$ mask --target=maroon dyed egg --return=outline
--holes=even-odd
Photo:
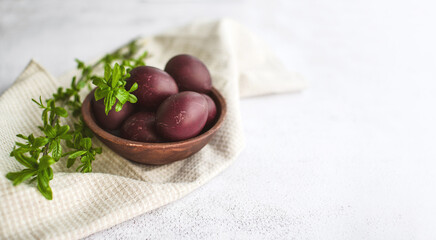
[[[185,91],[171,96],[164,101],[158,108],[156,116],[156,128],[160,136],[170,141],[178,141],[187,139],[195,136],[199,134],[205,125],[208,117],[207,100],[201,94],[190,91]]]
[[[156,118],[154,113],[150,112],[138,112],[127,118],[123,124],[120,132],[122,137],[130,140],[144,142],[161,142],[161,140],[157,134],[155,128],[155,120]]]
[[[167,73],[157,68],[149,66],[140,66],[135,68],[130,71],[130,76],[127,81],[126,89],[130,89],[131,86],[136,82],[139,88],[131,93],[136,96],[138,100],[138,104],[146,109],[150,110],[154,110],[168,97],[174,94],[178,93],[178,88],[176,83],[172,77]]]
[[[212,98],[209,96],[205,94],[202,94],[203,98],[204,96],[207,101],[208,109],[208,115],[205,127],[210,127],[214,124],[217,113],[217,110],[216,105]]]
[[[92,99],[92,104],[94,116],[97,122],[101,128],[108,130],[114,130],[119,128],[125,119],[131,115],[135,110],[134,104],[127,102],[124,104],[122,109],[118,112],[115,111],[115,104],[106,116],[105,109],[104,100],[102,99],[96,101],[94,97]]]
[[[165,71],[171,75],[177,83],[179,87],[180,91],[194,91],[202,93],[206,93],[210,91],[212,87],[211,77],[209,71],[203,62],[197,58],[193,56],[185,54],[181,54],[174,57],[170,59],[167,63],[165,67]]]

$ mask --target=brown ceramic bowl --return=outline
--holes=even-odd
[[[226,103],[222,95],[214,88],[213,88],[210,95],[215,102],[217,107],[217,118],[216,122],[211,128],[197,136],[183,141],[162,143],[147,143],[128,140],[114,135],[100,128],[96,122],[91,107],[91,102],[93,95],[93,91],[86,97],[82,105],[81,113],[86,124],[103,143],[115,152],[127,159],[133,161],[146,164],[159,165],[171,163],[180,160],[184,159],[194,154],[204,147],[210,140],[215,133],[220,128],[226,114]]]

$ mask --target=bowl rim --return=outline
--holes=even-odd
[[[114,142],[116,141],[121,144],[126,145],[130,147],[156,147],[165,148],[183,146],[206,138],[218,130],[224,120],[225,116],[227,112],[227,107],[225,99],[222,95],[216,88],[213,87],[208,95],[214,100],[216,105],[219,110],[219,116],[214,125],[204,132],[196,136],[185,140],[172,142],[152,143],[142,142],[130,140],[114,135],[100,127],[96,122],[91,109],[91,99],[94,95],[94,90],[90,91],[82,103],[81,111],[83,119],[85,123],[91,130],[97,136],[110,141]]]

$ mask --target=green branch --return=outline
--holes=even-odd
[[[72,78],[70,87],[65,89],[61,87],[44,103],[40,96],[39,101],[32,99],[42,110],[42,124],[39,128],[43,134],[35,138],[33,133],[27,136],[20,134],[16,136],[25,142],[17,142],[9,155],[26,168],[22,170],[8,173],[6,176],[15,186],[27,180],[37,181],[37,188],[45,198],[51,200],[53,196],[49,183],[53,178],[53,170],[51,166],[64,157],[67,159],[67,167],[71,168],[79,158],[80,163],[76,170],[85,173],[92,171],[92,163],[95,159],[96,155],[102,152],[101,148],[93,147],[92,140],[93,134],[89,128],[85,125],[81,116],[81,106],[80,91],[92,82],[96,85],[99,99],[104,98],[107,108],[111,109],[117,99],[116,111],[120,111],[123,105],[128,101],[134,103],[137,99],[130,93],[137,88],[136,82],[128,92],[124,88],[130,69],[140,65],[145,65],[144,59],[147,55],[146,51],[138,57],[134,58],[138,50],[138,46],[136,40],[128,44],[127,49],[121,48],[107,55],[92,65],[87,65],[83,62],[76,59],[78,69],[81,70],[81,74]],[[72,126],[62,123],[61,119],[69,117],[69,111],[73,116],[75,120]],[[101,65],[105,66],[104,76],[94,75],[94,70]],[[61,143],[66,145],[69,151],[65,153]],[[110,66],[115,62],[114,68]]]

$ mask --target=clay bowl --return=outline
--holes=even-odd
[[[221,126],[226,114],[226,103],[222,95],[214,88],[213,88],[210,95],[215,102],[217,107],[217,119],[214,125],[206,131],[193,138],[177,142],[157,143],[150,143],[138,142],[125,139],[112,134],[104,130],[97,125],[91,107],[91,102],[93,95],[93,91],[87,96],[83,102],[81,111],[85,123],[104,144],[118,154],[129,160],[144,164],[161,165],[170,163],[184,159],[196,153],[207,144]]]

